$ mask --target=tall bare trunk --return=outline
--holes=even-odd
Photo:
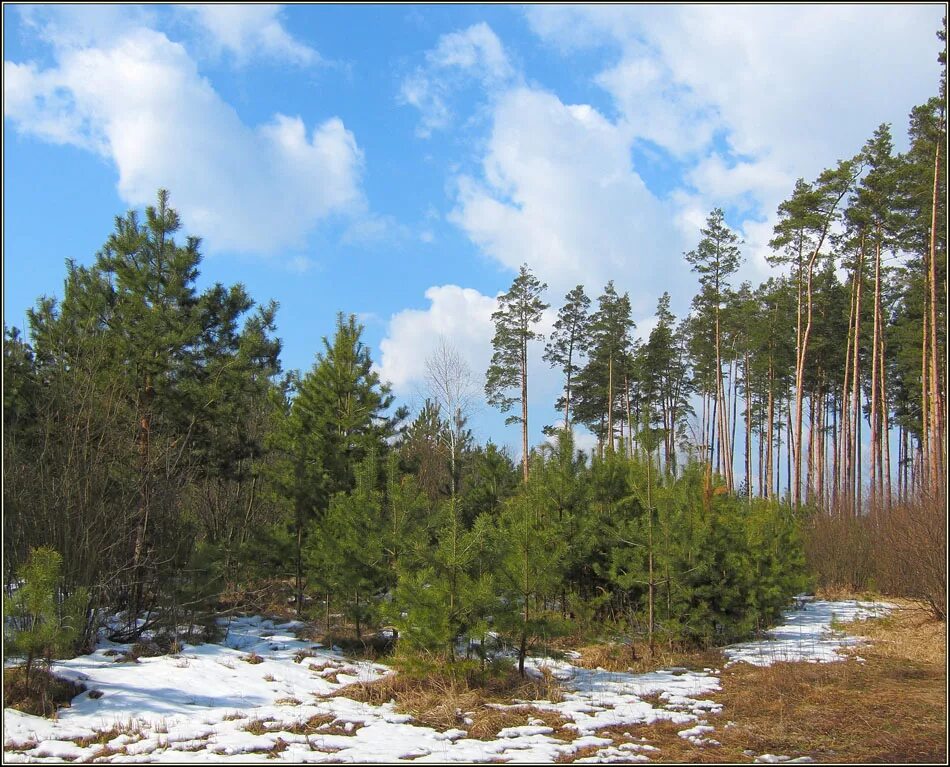
[[[613,409],[613,376],[612,353],[608,359],[608,385],[607,408],[607,424],[608,452],[614,453]]]
[[[524,483],[528,483],[529,470],[528,459],[529,461],[528,446],[528,409],[527,356],[527,342],[523,340],[521,348],[521,393],[522,417],[523,479]]]
[[[752,394],[751,390],[749,360],[749,354],[747,349],[744,356],[745,398],[746,411],[745,416],[746,433],[745,431],[745,469],[747,492],[748,499],[751,500],[753,496],[753,482],[751,474],[752,460],[751,444],[752,440],[752,425],[751,402]]]
[[[730,462],[728,467],[729,485],[731,489],[735,490],[735,480],[734,473],[733,458],[735,451],[735,437],[737,425],[738,381],[738,361],[733,353],[734,358],[730,366],[730,377],[732,381],[732,390],[731,394],[732,410],[730,443],[729,450]]]
[[[932,203],[932,215],[929,254],[929,287],[930,365],[931,427],[931,485],[936,501],[941,505],[944,497],[944,448],[943,399],[938,359],[937,288],[936,255],[936,240],[938,216],[941,141],[937,141],[934,166],[934,177]]]
[[[154,383],[150,375],[146,375],[143,388],[140,393],[139,426],[137,441],[139,465],[139,497],[135,538],[133,551],[132,574],[133,578],[130,609],[130,621],[135,621],[142,606],[144,585],[144,562],[146,554],[149,521],[151,506],[151,446],[152,406],[155,394]]]
[[[769,359],[768,382],[769,387],[768,394],[767,419],[767,435],[766,464],[767,468],[766,473],[767,480],[765,493],[767,498],[772,498],[774,495],[772,477],[772,472],[774,463],[773,448],[773,442],[775,418],[774,397],[774,369],[771,355]]]
[[[858,254],[855,276],[856,285],[855,290],[854,333],[852,356],[852,374],[851,395],[852,443],[849,448],[852,458],[851,492],[853,500],[852,513],[859,515],[861,510],[861,495],[862,491],[861,474],[861,423],[859,362],[861,313],[861,300],[864,250],[862,241],[862,247]]]
[[[870,509],[872,513],[877,511],[879,501],[877,477],[879,468],[878,417],[878,368],[880,293],[880,239],[878,234],[875,250],[875,279],[873,303],[872,360],[871,377],[870,428]]]

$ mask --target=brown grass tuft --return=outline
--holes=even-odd
[[[667,645],[657,646],[652,657],[647,646],[636,645],[636,660],[629,645],[612,642],[588,645],[578,648],[582,657],[571,661],[574,666],[590,669],[602,668],[606,671],[644,673],[667,667],[683,667],[695,670],[706,668],[720,668],[725,661],[720,651],[713,649],[708,650],[670,649]]]
[[[558,715],[528,706],[497,708],[489,704],[509,705],[516,700],[561,700],[561,687],[549,672],[540,678],[522,678],[512,669],[506,669],[475,682],[462,675],[434,671],[423,677],[399,674],[391,675],[371,683],[357,683],[348,685],[332,693],[377,705],[394,700],[398,711],[409,714],[421,725],[443,731],[456,728],[468,731],[470,738],[493,739],[501,729],[526,725],[529,719],[540,719],[557,731],[567,722]]]
[[[24,667],[16,667],[3,670],[3,691],[4,705],[29,714],[54,718],[59,708],[69,707],[73,698],[85,691],[85,686],[59,677],[44,669],[34,667],[28,683]]]

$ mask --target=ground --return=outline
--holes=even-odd
[[[946,761],[945,628],[904,603],[810,600],[786,613],[784,622],[764,639],[727,648],[718,656],[706,654],[649,672],[584,668],[584,658],[531,659],[529,667],[537,680],[529,699],[485,701],[444,691],[412,706],[393,682],[392,670],[377,663],[351,661],[340,652],[297,637],[303,626],[251,617],[233,620],[222,643],[183,647],[179,653],[131,660],[126,646],[101,643],[94,653],[56,664],[55,672],[87,687],[54,721],[8,709],[4,712],[4,761],[201,761],[384,762],[400,761],[659,762],[845,762]]]

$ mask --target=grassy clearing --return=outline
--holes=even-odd
[[[645,652],[634,662],[628,645],[594,644],[580,648],[581,658],[571,662],[590,668],[640,672],[673,666],[721,669],[722,690],[711,697],[724,706],[721,714],[706,717],[715,730],[704,735],[721,743],[697,745],[678,734],[692,725],[660,721],[650,725],[631,725],[599,731],[598,735],[612,739],[615,748],[627,743],[657,747],[658,751],[642,751],[655,763],[748,763],[761,754],[812,757],[816,762],[853,763],[946,762],[946,625],[908,601],[892,600],[900,607],[889,616],[838,627],[869,638],[873,643],[853,650],[854,657],[836,664],[782,663],[762,668],[742,663],[723,669],[723,656],[716,651],[691,653],[659,649],[652,661]],[[524,706],[498,709],[491,704],[507,704],[515,700],[560,699],[553,680],[521,680],[514,671],[470,682],[461,674],[394,675],[370,684],[353,684],[336,693],[374,704],[395,700],[398,711],[412,715],[419,724],[442,730],[461,728],[474,738],[493,739],[502,729],[540,720],[553,729],[552,736],[570,740],[575,736],[558,714]],[[559,759],[569,763],[599,751],[590,747]],[[659,708],[661,699],[650,701]]]
[[[934,620],[907,601],[888,617],[843,626],[848,632],[869,637],[873,644],[855,649],[852,654],[864,659],[825,664],[784,663],[762,668],[739,663],[722,671],[722,691],[713,696],[723,707],[722,715],[708,719],[716,729],[708,736],[720,741],[721,746],[696,746],[676,735],[683,727],[664,723],[626,728],[635,739],[644,737],[661,751],[649,754],[654,762],[751,762],[749,752],[811,757],[818,762],[857,763],[946,763],[947,749],[946,624]],[[610,732],[617,744],[625,739],[619,733]]]

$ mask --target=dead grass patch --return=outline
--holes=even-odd
[[[545,699],[555,701],[562,699],[560,687],[549,673],[539,678],[522,678],[513,670],[506,670],[482,680],[480,684],[469,683],[465,678],[433,673],[421,678],[409,675],[395,674],[373,682],[347,685],[333,693],[376,705],[394,700],[398,711],[411,715],[418,724],[442,731],[459,728],[466,730],[471,738],[494,739],[503,728],[528,725],[530,719],[540,720],[558,732],[567,721],[555,713],[540,710],[528,705],[509,707],[512,701]],[[503,704],[506,708],[498,708],[489,704]]]
[[[748,750],[757,755],[768,753],[797,757],[808,756],[819,762],[856,763],[947,763],[946,626],[909,601],[889,599],[902,607],[885,617],[841,625],[850,633],[870,637],[872,644],[853,649],[865,662],[853,658],[837,663],[782,663],[762,668],[740,663],[721,671],[722,690],[711,696],[724,707],[721,714],[706,717],[715,730],[705,736],[720,741],[720,746],[696,745],[677,734],[692,725],[659,721],[649,725],[632,725],[598,731],[597,735],[613,739],[615,747],[625,742],[646,742],[660,750],[645,753],[655,763],[749,763]],[[562,756],[558,761],[568,763],[596,753],[601,747],[590,747]],[[855,599],[854,592],[822,595],[826,598]],[[672,665],[695,666],[699,664],[678,657]],[[702,665],[721,667],[707,659]],[[659,698],[651,705],[662,706]]]
[[[255,736],[260,736],[275,731],[279,731],[280,727],[273,725],[268,725],[265,720],[257,719],[249,721],[243,728],[243,730]]]
[[[667,646],[657,646],[652,658],[647,647],[638,645],[635,660],[630,645],[613,642],[587,645],[577,649],[581,657],[570,661],[575,666],[590,669],[600,668],[613,672],[623,672],[644,673],[670,667],[683,667],[693,670],[701,670],[705,668],[721,668],[725,661],[721,652],[717,649],[701,650],[671,649]]]
[[[947,622],[934,620],[929,610],[910,600],[888,598],[887,601],[896,604],[899,608],[882,617],[839,624],[848,633],[867,637],[872,641],[874,650],[883,657],[898,659],[908,659],[926,664],[941,664],[945,662],[947,643]],[[862,656],[861,647],[855,651]]]
[[[85,691],[85,686],[59,677],[44,669],[34,668],[28,681],[23,666],[3,670],[3,697],[5,706],[34,715],[55,718],[56,713],[60,708],[69,707],[73,698]]]
[[[252,652],[248,654],[241,656],[241,660],[253,665],[259,664],[264,662],[264,658],[263,658],[255,652]]]
[[[555,712],[540,710],[532,706],[527,705],[501,709],[480,704],[469,714],[474,723],[467,727],[469,738],[485,740],[495,740],[500,731],[506,728],[525,726],[540,721],[546,726],[555,730],[549,735],[556,738],[573,740],[576,736],[576,732],[562,730],[569,721]]]
[[[808,755],[820,761],[867,763],[933,762],[946,763],[946,708],[945,627],[913,610],[901,610],[884,619],[873,619],[848,626],[850,630],[872,638],[873,644],[856,649],[865,662],[854,660],[825,664],[778,664],[763,668],[737,663],[722,674],[723,691],[716,696],[724,706],[723,716],[737,723],[734,727],[716,731],[716,739],[764,753]]]

